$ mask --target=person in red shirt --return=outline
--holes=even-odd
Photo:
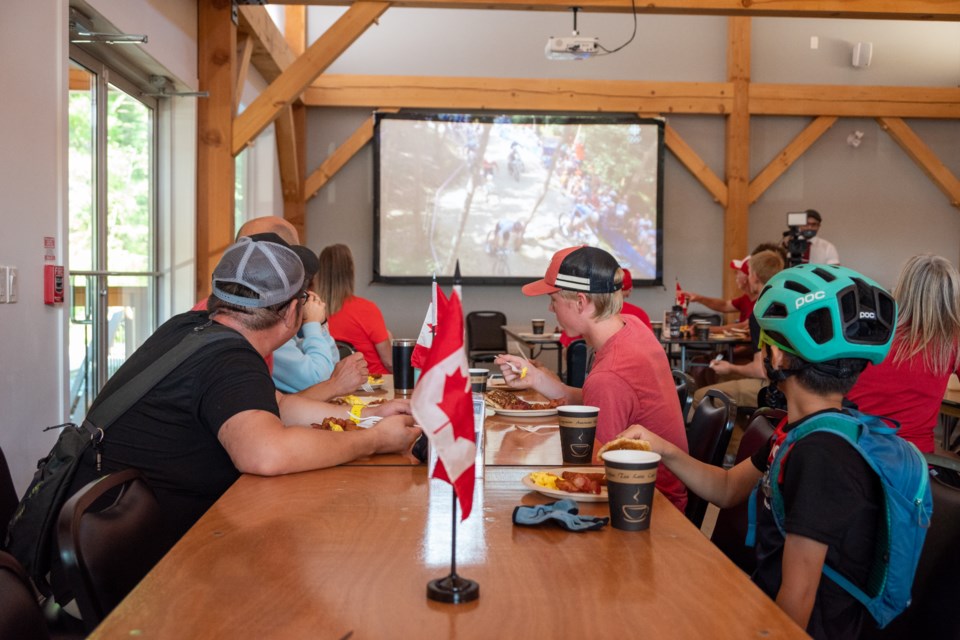
[[[899,436],[915,444],[921,452],[933,453],[935,449],[933,432],[938,420],[940,408],[950,375],[960,371],[960,273],[949,261],[940,256],[918,255],[908,260],[893,291],[899,307],[898,319],[892,348],[881,364],[868,366],[846,397],[862,412],[891,418],[900,423]]]
[[[582,389],[566,385],[547,369],[528,366],[527,361],[516,356],[500,355],[495,360],[503,372],[505,381],[514,389],[532,388],[550,399],[564,398],[566,403],[600,407],[595,438],[602,444],[614,439],[627,425],[637,423],[646,425],[682,451],[687,451],[687,440],[675,386],[666,355],[656,336],[635,316],[621,313],[623,272],[613,256],[599,248],[580,246],[561,250],[554,255],[543,279],[523,286],[523,293],[530,296],[549,295],[551,311],[555,313],[560,326],[570,334],[581,336],[595,352],[595,360]],[[656,487],[682,512],[688,499],[684,486],[671,472],[661,465],[657,474]],[[527,373],[522,380],[516,372],[526,368]]]
[[[692,292],[685,291],[681,294],[686,296],[689,301],[700,304],[720,313],[729,313],[738,312],[739,316],[737,322],[721,327],[715,327],[718,331],[727,328],[747,328],[747,322],[753,310],[754,303],[759,292],[753,293],[748,285],[749,267],[749,255],[741,260],[734,260],[730,261],[730,267],[736,271],[736,283],[739,289],[743,292],[741,296],[729,300],[708,297]]]
[[[319,255],[318,293],[327,305],[329,331],[335,340],[349,343],[364,356],[370,374],[376,376],[393,372],[391,337],[382,313],[375,303],[354,294],[355,270],[351,249],[342,243],[325,247]]]

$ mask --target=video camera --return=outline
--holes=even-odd
[[[788,230],[783,232],[784,242],[788,255],[788,266],[791,267],[805,263],[804,256],[808,253],[810,239],[816,235],[816,231],[812,230],[804,230],[800,229],[807,224],[807,214],[804,210],[803,212],[787,212],[787,222]]]

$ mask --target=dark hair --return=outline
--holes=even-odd
[[[246,329],[257,331],[271,328],[280,322],[287,306],[292,302],[298,301],[303,292],[301,289],[298,295],[282,303],[262,308],[244,307],[227,302],[212,294],[207,298],[207,309],[210,315],[219,312],[225,312],[237,318]],[[245,297],[256,298],[256,294],[250,288],[238,283],[224,283],[219,286],[226,293]]]
[[[804,388],[818,395],[825,395],[833,393],[838,393],[845,396],[852,388],[869,362],[868,360],[859,358],[844,358],[826,361],[821,363],[811,363],[795,355],[782,351],[784,358],[783,369],[794,371],[793,376]]]
[[[789,264],[789,257],[785,247],[781,244],[768,242],[764,242],[757,245],[752,252],[750,256],[765,251],[774,251],[780,255],[785,265]]]

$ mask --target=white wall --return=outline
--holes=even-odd
[[[55,432],[42,433],[42,427],[63,422],[66,414],[66,305],[47,307],[42,303],[43,238],[54,237],[59,264],[64,264],[66,254],[67,42],[68,0],[6,0],[0,27],[0,86],[4,87],[0,105],[0,200],[0,263],[20,268],[20,300],[15,304],[0,304],[0,411],[0,442],[19,492],[23,491],[30,480],[37,460],[47,452],[55,439]],[[170,242],[161,247],[161,267],[174,278],[166,278],[162,313],[185,308],[192,304],[195,179],[195,103],[174,99],[161,106],[161,134],[170,146],[161,149],[158,160],[164,180],[161,186],[160,209],[166,212]],[[94,0],[90,4],[121,30],[149,34],[148,53],[166,67],[167,74],[190,86],[196,86],[196,0]]]
[[[718,17],[640,16],[637,39],[619,53],[603,58],[568,63],[546,61],[542,49],[548,35],[568,35],[572,25],[569,13],[390,9],[329,69],[329,73],[573,78],[712,82],[725,80],[726,19]],[[842,119],[751,207],[748,246],[781,238],[786,212],[816,207],[824,216],[822,235],[836,244],[845,263],[891,287],[905,258],[927,250],[960,262],[960,213],[871,119]],[[933,86],[960,86],[960,23],[765,18],[752,20],[752,80],[760,82]],[[352,246],[356,259],[358,292],[379,302],[395,335],[416,337],[429,295],[426,287],[368,285],[372,275],[372,154],[369,144],[308,203],[307,240],[315,250],[338,241]],[[639,290],[630,298],[656,318],[672,301],[675,280],[687,289],[715,295],[721,292],[723,210],[668,151],[665,166],[664,219],[664,288]],[[369,114],[368,110],[313,109],[309,116],[308,172],[314,170]],[[719,176],[724,176],[724,118],[671,115],[667,120]],[[751,175],[755,175],[808,123],[808,118],[754,117],[751,123]],[[527,299],[512,287],[469,287],[464,293],[466,309],[500,308],[516,324],[547,315],[544,299]],[[955,174],[960,176],[960,121],[908,121]],[[608,49],[621,44],[630,35],[631,16],[580,14],[580,35],[596,35]],[[310,7],[310,39],[316,38],[344,9]],[[851,46],[858,41],[873,42],[873,64],[867,69],[854,69],[849,63]],[[856,128],[865,132],[863,143],[857,150],[846,145],[846,136]],[[810,35],[819,37],[819,50],[810,50]]]
[[[0,104],[0,217],[4,231],[0,235],[0,264],[17,266],[20,274],[20,298],[16,304],[0,304],[0,411],[3,415],[0,442],[19,490],[23,490],[37,459],[49,449],[37,443],[52,442],[51,434],[41,434],[42,427],[62,422],[65,388],[65,328],[63,308],[47,307],[42,303],[42,270],[44,263],[43,237],[55,238],[59,265],[66,255],[65,238],[66,186],[65,111],[66,107],[67,31],[66,3],[61,0],[14,0],[4,4],[4,16],[0,23],[0,57],[6,61],[0,68],[0,83],[5,89]]]

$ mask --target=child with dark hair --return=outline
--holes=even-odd
[[[620,435],[649,441],[664,463],[692,491],[723,508],[745,501],[756,486],[756,548],[758,564],[752,579],[814,638],[857,638],[867,609],[852,594],[822,574],[827,566],[864,591],[876,563],[878,549],[883,549],[884,489],[879,476],[856,448],[833,431],[818,428],[801,438],[784,443],[792,430],[835,416],[867,421],[867,416],[843,414],[841,402],[868,363],[881,363],[889,350],[896,321],[896,305],[892,297],[877,284],[851,270],[839,266],[803,265],[782,271],[771,278],[757,300],[754,313],[760,328],[763,363],[770,381],[783,391],[788,413],[769,443],[729,471],[699,462],[639,424]],[[772,513],[773,488],[783,499],[782,521]],[[917,473],[925,473],[922,461],[917,461]]]

